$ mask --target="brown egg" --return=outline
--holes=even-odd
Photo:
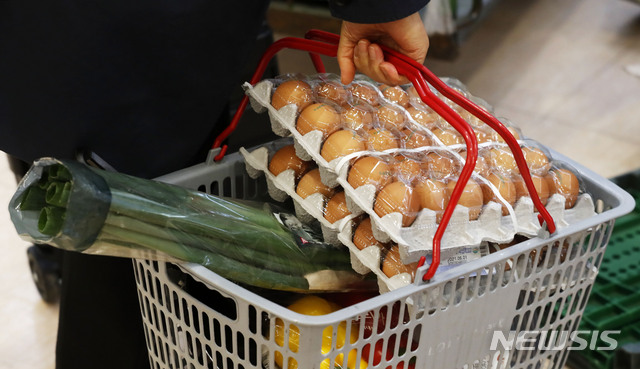
[[[549,171],[545,177],[549,190],[550,194],[559,194],[566,198],[565,207],[567,209],[572,208],[575,204],[580,191],[579,181],[576,175],[568,169],[554,169]]]
[[[413,189],[409,186],[402,182],[393,182],[386,185],[378,194],[374,203],[374,211],[378,216],[383,217],[388,214],[397,212],[402,214],[402,226],[407,227],[412,224],[416,217],[420,207],[419,198],[413,194]]]
[[[452,102],[450,102],[449,105],[452,109],[460,115],[463,113],[461,112],[465,112],[468,110],[466,110],[461,106],[456,103]]]
[[[312,103],[313,98],[312,89],[306,82],[298,80],[290,80],[282,83],[275,89],[271,101],[272,106],[278,110],[283,107],[290,104],[295,104],[298,108],[299,112]]]
[[[390,278],[396,275],[403,273],[407,273],[411,276],[411,280],[413,280],[415,276],[416,271],[418,267],[418,263],[416,262],[408,264],[404,264],[401,259],[399,251],[399,247],[397,245],[393,245],[386,253],[382,262],[381,270],[386,276]]]
[[[321,155],[328,163],[335,159],[355,152],[364,151],[366,148],[364,139],[354,131],[348,130],[339,130],[329,135],[329,136],[323,143],[321,151]]]
[[[294,145],[289,145],[283,147],[276,152],[271,159],[269,165],[269,171],[276,176],[288,169],[292,169],[294,172],[296,181],[302,177],[310,168],[313,162],[309,161],[304,161],[296,155]]]
[[[492,131],[492,141],[503,143],[507,142],[495,131]],[[512,127],[507,127],[508,131],[513,135],[516,140],[520,140],[520,136],[519,133],[516,128]]]
[[[342,124],[347,128],[354,130],[366,130],[371,129],[373,125],[374,115],[373,111],[367,108],[363,105],[359,105],[355,106],[350,106],[341,112],[341,116]]]
[[[523,147],[522,152],[529,169],[531,173],[534,173],[542,176],[546,175],[549,170],[551,165],[547,156],[541,149],[534,147]]]
[[[430,111],[417,108],[413,106],[410,106],[406,109],[415,122],[428,129],[432,130],[436,128],[439,121],[441,120],[439,115],[434,112],[430,112]]]
[[[333,195],[327,203],[325,207],[324,216],[326,220],[332,224],[341,219],[351,214],[351,213],[347,207],[345,193],[344,191],[339,191]]]
[[[354,244],[357,248],[361,250],[367,247],[372,246],[376,246],[382,248],[386,247],[383,244],[376,240],[373,234],[371,220],[369,217],[366,217],[360,221],[354,232],[352,240]]]
[[[409,94],[399,86],[391,86],[382,84],[379,88],[386,99],[403,107],[407,107],[410,101]]]
[[[459,144],[464,144],[465,142],[463,138],[457,131],[450,129],[445,129],[437,128],[432,131],[437,138],[446,146],[449,146]]]
[[[478,154],[476,161],[476,164],[474,168],[474,172],[484,177],[488,176],[490,172],[491,169],[488,163],[486,158],[482,155]],[[458,153],[466,160],[467,154],[467,150],[463,150]]]
[[[475,135],[478,143],[479,144],[492,141],[490,135],[486,132],[482,130],[478,129],[475,129],[474,132]]]
[[[313,89],[317,97],[317,101],[322,102],[333,102],[340,106],[344,105],[347,101],[348,97],[348,93],[345,87],[341,84],[337,82],[329,81],[320,83]]]
[[[358,83],[353,83],[349,88],[355,102],[363,102],[376,107],[379,103],[379,96],[377,90],[367,85]]]
[[[385,129],[393,131],[395,130],[400,131],[405,127],[406,123],[406,118],[403,111],[400,110],[391,105],[384,105],[379,107],[376,113],[377,118],[380,123]]]
[[[414,159],[407,157],[403,155],[396,155],[393,161],[391,166],[392,172],[396,178],[406,183],[411,184],[420,176],[421,172],[421,167],[419,162]]]
[[[431,179],[425,179],[416,183],[415,188],[415,194],[419,197],[421,208],[424,208],[432,210],[436,212],[436,216],[437,222],[440,222],[444,210],[448,201],[448,197],[445,183],[442,181]]]
[[[515,204],[517,197],[516,187],[509,177],[499,173],[495,172],[489,175],[486,179],[495,187],[502,198],[509,204],[513,206]],[[482,185],[483,193],[483,200],[484,204],[493,201],[498,203],[502,203],[493,191],[488,185],[484,184]],[[507,208],[503,203],[502,209],[502,214],[506,215],[510,214]]]
[[[301,113],[297,120],[296,127],[300,134],[304,135],[312,131],[317,130],[322,132],[324,138],[339,129],[340,125],[340,115],[331,105],[319,103],[314,103],[305,108]]]
[[[417,99],[421,99],[416,89],[413,85],[410,85],[406,90],[406,91],[410,98]]]
[[[538,175],[532,174],[531,178],[536,191],[543,205],[546,203],[550,195],[548,183],[544,177]],[[520,175],[514,182],[516,189],[516,198],[518,199],[524,196],[530,197],[529,192],[524,181]]]
[[[483,192],[481,186],[471,177],[465,186],[458,202],[458,205],[466,206],[469,210],[469,220],[475,220],[478,218],[483,206]],[[457,182],[457,178],[456,180],[452,180],[447,183],[447,192],[448,202],[451,198],[451,195]]]
[[[296,192],[300,197],[305,198],[311,195],[316,193],[320,193],[327,198],[330,198],[333,194],[334,190],[323,184],[321,180],[319,169],[315,168],[304,175],[300,180],[297,185]]]
[[[405,148],[409,149],[413,149],[432,145],[431,139],[426,135],[422,133],[414,131],[406,127],[402,132],[401,141]]]
[[[399,148],[399,141],[397,137],[390,131],[386,129],[382,128],[374,128],[367,131],[366,139],[367,141],[367,149],[374,151],[382,151],[390,149]]]
[[[371,156],[364,156],[355,161],[351,167],[348,174],[347,181],[354,189],[366,184],[372,184],[378,190],[390,183],[392,179],[391,167],[385,162],[378,158]]]
[[[450,156],[441,154],[434,152],[427,154],[426,159],[423,163],[423,170],[426,176],[435,179],[444,179],[458,172],[460,168],[460,163],[454,158]]]
[[[483,131],[487,131],[487,129],[490,129],[488,125],[474,115],[469,112],[465,110],[466,111],[460,111],[459,113],[462,119],[466,121],[474,130],[478,130],[479,129]],[[491,137],[491,135],[489,135],[489,140]]]
[[[512,174],[519,173],[518,167],[514,157],[510,149],[505,147],[503,148],[493,148],[489,150],[484,154],[489,163],[491,167],[497,171],[501,172],[505,174]]]

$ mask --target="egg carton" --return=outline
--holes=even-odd
[[[251,152],[241,147],[239,151],[244,158],[248,175],[254,179],[258,178],[263,175],[265,176],[269,195],[276,201],[283,202],[289,198],[293,199],[295,214],[302,223],[309,224],[316,222],[320,224],[324,241],[333,245],[342,245],[338,238],[339,231],[356,215],[349,215],[333,223],[326,220],[324,216],[324,207],[327,199],[320,193],[312,194],[304,198],[297,194],[294,171],[290,169],[286,170],[279,174],[275,175],[269,171],[268,166],[270,154],[272,154],[267,147],[263,146]]]
[[[434,236],[438,225],[435,212],[428,209],[422,209],[411,226],[401,227],[402,213],[393,213],[380,217],[373,210],[376,192],[374,186],[366,185],[355,189],[348,184],[346,178],[350,161],[360,156],[370,154],[385,154],[389,155],[422,150],[444,150],[463,160],[455,150],[464,148],[465,145],[444,146],[432,133],[431,138],[438,146],[423,147],[418,149],[392,149],[380,152],[363,151],[347,155],[328,162],[319,154],[323,143],[323,134],[319,131],[312,131],[303,136],[296,130],[297,107],[292,104],[277,110],[270,104],[271,94],[274,86],[272,81],[264,80],[254,86],[247,83],[244,87],[254,109],[258,112],[266,110],[269,114],[273,131],[280,136],[293,136],[297,156],[304,160],[313,160],[319,167],[322,182],[329,187],[342,186],[345,191],[348,207],[354,217],[366,212],[372,219],[374,235],[380,242],[396,242],[400,247],[400,254],[403,260],[408,262],[415,260],[431,249]],[[469,209],[460,205],[456,206],[441,242],[441,250],[471,245],[478,245],[483,241],[502,243],[509,242],[517,234],[529,236],[544,236],[545,230],[540,226],[533,202],[529,197],[523,197],[512,207],[505,200],[501,203],[491,202],[483,206],[482,213],[477,220],[469,221]],[[555,194],[549,198],[546,208],[554,218],[558,229],[595,215],[593,202],[589,194],[582,194],[572,209],[564,210],[564,197]],[[482,177],[474,174],[473,178],[485,184],[502,200],[496,188]],[[503,203],[507,208],[510,215],[502,216],[502,210]],[[478,147],[486,147],[500,143],[484,143]]]
[[[402,273],[389,277],[382,271],[381,266],[383,258],[383,250],[378,246],[370,246],[360,250],[352,241],[354,228],[351,226],[345,226],[338,235],[339,240],[348,248],[350,252],[352,267],[356,272],[364,275],[373,272],[377,277],[379,288],[381,293],[388,292],[414,283],[413,278],[409,273]],[[487,243],[483,243],[477,246],[471,246],[451,248],[441,252],[441,258],[440,265],[436,273],[437,274],[478,259],[489,254],[489,248]],[[427,264],[431,263],[431,257],[427,255]]]
[[[323,183],[331,188],[338,185],[336,175],[339,169],[345,162],[345,157],[338,158],[329,162],[320,154],[324,140],[323,133],[319,131],[312,131],[303,135],[296,129],[296,121],[299,113],[296,106],[292,104],[283,107],[278,110],[271,105],[271,96],[275,84],[270,80],[263,80],[254,86],[248,83],[244,84],[245,93],[249,96],[252,109],[258,113],[268,112],[272,131],[277,135],[283,137],[293,136],[297,156],[303,160],[317,162]],[[367,85],[378,93],[380,101],[385,105],[391,105],[403,113],[406,119],[406,127],[413,131],[423,134],[440,146],[445,146],[430,130],[416,122],[404,108],[384,98],[376,86],[365,80],[356,80],[360,84]],[[408,149],[394,148],[380,152],[394,153]]]
[[[491,201],[484,205],[477,220],[469,221],[469,209],[461,205],[456,205],[441,242],[441,251],[472,245],[479,245],[484,241],[499,243],[509,243],[516,234],[532,237],[547,237],[546,230],[541,227],[532,199],[526,196],[522,197],[512,206],[503,199],[496,188],[482,176],[475,174],[471,178],[490,187],[496,196],[502,202]],[[434,236],[438,227],[436,211],[428,209],[421,209],[410,227],[402,227],[402,213],[393,213],[380,217],[373,209],[376,196],[375,185],[367,184],[354,189],[347,180],[348,169],[345,165],[338,175],[337,181],[343,188],[346,194],[347,206],[353,215],[367,214],[371,217],[373,235],[381,243],[394,242],[399,245],[401,258],[406,262],[417,261],[427,251],[431,250]],[[553,218],[557,228],[561,229],[577,222],[595,215],[594,203],[590,194],[584,193],[579,195],[574,206],[570,209],[565,209],[565,198],[558,194],[550,196],[545,207]],[[503,205],[507,207],[509,215],[504,216],[502,212]]]
[[[381,248],[373,246],[360,250],[353,244],[352,239],[353,235],[352,231],[356,216],[352,214],[332,224],[325,219],[322,211],[325,199],[319,194],[315,194],[303,199],[295,192],[295,182],[293,170],[287,170],[275,176],[268,169],[268,161],[271,154],[268,147],[262,147],[250,152],[243,148],[239,151],[244,158],[248,175],[254,179],[264,175],[266,179],[269,193],[274,200],[282,202],[289,198],[293,198],[296,216],[304,223],[319,222],[321,226],[325,242],[335,245],[345,245],[350,251],[352,267],[357,273],[366,274],[373,272],[377,276],[381,294],[413,283],[411,275],[405,272],[392,277],[385,276],[380,267],[382,259]],[[454,248],[443,251],[441,267],[437,271],[441,272],[488,254],[488,247],[483,244],[479,246]]]
[[[269,148],[262,147],[250,152],[243,148],[239,150],[245,161],[247,172],[254,179],[264,175],[266,179],[269,194],[274,200],[282,202],[289,198],[293,198],[296,216],[304,223],[310,223],[316,221],[320,223],[325,242],[335,245],[345,245],[350,251],[352,268],[358,273],[365,274],[372,272],[377,276],[379,287],[381,293],[388,292],[413,283],[412,276],[407,273],[402,273],[389,278],[382,271],[380,267],[382,259],[381,248],[373,246],[360,250],[352,242],[353,232],[353,226],[356,216],[352,214],[332,224],[325,219],[322,211],[325,199],[319,194],[313,194],[303,200],[295,191],[295,182],[293,170],[286,170],[278,175],[274,175],[268,170]],[[442,261],[438,272],[442,272],[488,254],[488,247],[484,244],[476,247],[463,247],[444,250],[441,257]],[[430,262],[429,255],[426,260]]]

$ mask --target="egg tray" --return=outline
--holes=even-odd
[[[269,159],[273,153],[265,146],[250,152],[243,148],[239,150],[245,161],[247,173],[251,178],[256,179],[263,175],[265,176],[267,185],[268,192],[271,198],[282,203],[289,198],[293,199],[295,213],[302,223],[309,224],[315,222],[319,223],[321,228],[324,241],[333,245],[343,245],[338,239],[338,234],[345,224],[348,224],[355,215],[349,215],[331,224],[324,216],[324,208],[325,204],[328,199],[319,193],[312,194],[304,198],[297,194],[296,189],[295,175],[293,169],[288,169],[275,176],[268,168]]]
[[[452,146],[433,146],[416,149],[393,149],[382,152],[363,151],[344,156],[329,163],[319,154],[324,139],[321,131],[312,131],[303,136],[296,130],[297,107],[291,104],[276,110],[270,103],[274,83],[270,80],[264,80],[253,86],[247,83],[244,87],[253,109],[258,113],[268,111],[273,132],[281,136],[293,136],[297,156],[304,160],[312,160],[318,164],[322,180],[328,187],[342,186],[345,191],[348,206],[353,215],[359,215],[366,212],[372,219],[374,237],[381,242],[396,242],[400,247],[400,254],[404,262],[412,262],[424,255],[430,253],[434,236],[437,229],[436,213],[428,209],[422,209],[410,227],[401,227],[402,213],[387,214],[382,218],[373,211],[373,203],[375,199],[375,189],[371,184],[354,189],[346,180],[350,160],[360,156],[373,153],[390,155],[423,150],[440,150],[448,152],[463,160],[453,149],[464,148],[464,145]],[[521,197],[513,208],[504,202],[509,210],[509,216],[502,216],[502,204],[490,202],[484,206],[479,218],[469,222],[468,209],[460,205],[456,206],[441,243],[441,250],[479,244],[484,240],[499,243],[509,242],[518,233],[530,237],[544,236],[545,230],[540,226],[533,202],[530,197]],[[564,209],[565,198],[560,195],[552,195],[545,206],[554,219],[559,229],[595,215],[592,197],[588,194],[584,193],[579,196],[574,208]],[[473,178],[488,185],[500,200],[498,190],[482,177],[474,173]],[[495,142],[479,144],[479,148],[495,145],[507,145]],[[434,142],[442,144],[437,138],[433,137]]]
[[[250,98],[251,107],[259,114],[267,110],[270,118],[271,128],[275,134],[282,137],[293,136],[297,155],[301,159],[307,161],[314,160],[318,165],[323,183],[331,188],[338,185],[336,175],[338,168],[344,164],[344,157],[335,159],[329,162],[319,154],[325,139],[321,131],[312,131],[303,135],[296,130],[296,122],[298,111],[296,105],[288,105],[276,110],[271,104],[271,95],[275,84],[270,80],[264,80],[253,86],[246,82],[243,87]],[[378,92],[382,105],[391,105],[404,113],[408,128],[415,132],[420,132],[433,141],[443,146],[442,142],[428,129],[414,121],[404,108],[384,98],[380,93],[377,86],[367,81],[366,77],[358,75],[354,82],[367,86]],[[389,152],[398,151],[403,149],[390,149]]]
[[[352,268],[358,273],[365,274],[372,272],[376,275],[380,291],[382,293],[388,292],[414,283],[413,276],[408,273],[402,273],[389,277],[382,271],[381,266],[383,258],[383,250],[377,246],[370,246],[360,250],[353,242],[353,226],[344,226],[337,237],[350,251]],[[436,274],[443,272],[458,266],[480,258],[489,254],[488,244],[484,242],[477,246],[450,248],[442,251],[440,264]],[[427,257],[427,263],[431,262],[430,257]]]
[[[304,199],[298,195],[295,189],[295,180],[293,170],[286,170],[277,175],[272,174],[268,169],[269,158],[273,155],[274,147],[263,146],[251,151],[241,148],[239,152],[244,157],[247,173],[251,178],[256,179],[263,175],[265,176],[269,195],[275,200],[282,202],[289,198],[293,199],[296,215],[304,223],[319,222],[325,242],[335,245],[345,245],[350,251],[352,268],[358,273],[365,274],[372,272],[376,274],[381,292],[387,292],[407,285],[413,282],[411,274],[403,273],[390,277],[383,273],[380,267],[382,260],[381,249],[376,246],[371,246],[362,250],[358,249],[352,241],[353,229],[359,216],[352,214],[330,224],[324,217],[323,210],[326,199],[319,193],[313,194]],[[478,246],[468,247],[455,247],[444,250],[441,256],[441,262],[438,272],[442,272],[464,263],[480,258],[488,253],[488,247],[485,242]]]
[[[478,245],[484,241],[499,243],[509,243],[516,234],[529,237],[544,236],[545,230],[540,226],[532,199],[524,195],[512,206],[503,201],[510,213],[505,217],[502,212],[503,203],[491,201],[484,206],[477,220],[469,221],[469,209],[461,205],[456,206],[442,239],[441,250],[472,245]],[[402,213],[392,213],[381,217],[373,211],[376,193],[374,185],[365,185],[354,189],[347,180],[346,173],[342,171],[337,181],[345,190],[348,209],[355,215],[366,213],[371,217],[373,235],[380,243],[395,242],[399,244],[401,257],[406,262],[417,261],[425,252],[429,253],[438,224],[436,220],[437,215],[435,211],[428,209],[421,209],[410,227],[402,227]],[[595,215],[593,200],[588,193],[579,195],[574,206],[570,209],[565,209],[565,198],[558,194],[550,196],[545,207],[553,217],[558,229]],[[473,179],[491,187],[497,197],[501,198],[496,188],[482,177],[474,174]]]

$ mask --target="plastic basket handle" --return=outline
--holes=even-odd
[[[546,220],[550,233],[555,231],[553,220],[540,201],[530,177],[529,171],[517,141],[504,125],[485,111],[450,88],[431,73],[427,68],[405,56],[388,48],[382,47],[385,59],[394,65],[400,74],[405,75],[415,88],[421,99],[459,132],[465,141],[467,149],[467,157],[442,218],[434,236],[432,251],[432,261],[423,277],[423,281],[430,280],[435,274],[440,263],[441,240],[454,210],[466,185],[472,174],[476,164],[478,152],[477,140],[473,130],[455,111],[433,93],[427,84],[427,80],[441,93],[487,123],[503,137],[513,152],[526,184],[542,219]],[[264,53],[250,83],[255,84],[261,79],[269,62],[278,51],[287,48],[308,51],[316,70],[322,74],[325,70],[319,55],[334,57],[337,55],[338,35],[318,30],[311,30],[305,35],[306,39],[287,37],[274,42]],[[227,137],[235,130],[248,102],[248,96],[244,96],[230,124],[216,139],[212,148],[218,148]],[[224,145],[214,160],[222,160],[228,146]],[[419,267],[424,265],[426,258],[421,257]]]
[[[546,222],[548,229],[551,234],[555,233],[556,227],[552,218],[542,203],[532,181],[529,169],[518,142],[509,130],[496,118],[488,112],[480,107],[451,88],[433,74],[428,68],[403,54],[382,45],[380,45],[384,52],[384,56],[392,56],[405,62],[419,71],[424,79],[436,89],[440,93],[466,110],[489,126],[503,138],[513,153],[517,165],[536,208],[539,213],[539,219],[541,226]],[[320,30],[309,30],[305,36],[310,39],[319,40],[330,43],[338,44],[339,40],[339,35]],[[424,102],[431,106],[422,96]]]
[[[424,83],[422,92],[418,87],[415,82],[421,83],[425,80],[444,96],[462,107],[495,130],[505,141],[513,153],[521,174],[536,208],[539,213],[538,217],[541,225],[546,224],[550,233],[555,233],[556,228],[553,219],[542,203],[532,181],[529,169],[518,142],[512,134],[499,120],[483,109],[451,88],[438,78],[425,66],[401,53],[381,45],[386,60],[398,67],[400,65],[399,61],[405,62],[408,68],[414,68],[419,72],[421,77],[414,80],[404,73],[412,81],[422,100],[462,134],[469,151],[470,143],[457,124],[462,120],[463,124],[468,127],[467,123],[463,121],[461,117],[446,104],[436,97]],[[452,193],[452,199],[435,234],[432,263],[439,263],[439,247],[435,247],[436,238],[439,245],[444,229],[441,230],[445,217],[448,224],[451,214],[447,215],[451,203],[457,204],[459,196],[453,197]],[[339,44],[339,35],[320,30],[310,30],[304,37],[335,44]],[[431,267],[424,276],[424,281],[432,278]],[[445,115],[431,103],[434,103],[449,114]],[[419,266],[424,265],[426,258],[420,258]],[[474,168],[478,150],[473,157]],[[462,180],[466,167],[466,163],[460,177]],[[318,57],[311,54],[315,64]],[[477,149],[477,143],[472,133],[474,145]],[[464,176],[464,184],[468,182],[468,177]],[[454,118],[452,123],[450,117]]]
[[[269,46],[262,56],[256,69],[249,83],[254,85],[260,81],[271,59],[280,51],[284,49],[293,49],[306,51],[310,52],[313,62],[319,73],[324,73],[324,67],[320,59],[319,54],[335,57],[337,54],[337,46],[323,42],[291,37],[287,37],[276,41]],[[237,125],[245,110],[249,100],[248,96],[244,95],[228,127],[225,128],[215,140],[212,146],[212,149],[221,147],[221,151],[214,158],[215,162],[221,160],[227,152],[227,145],[222,145],[225,139],[236,129]]]

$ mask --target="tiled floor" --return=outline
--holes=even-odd
[[[426,64],[438,75],[456,77],[466,84],[472,93],[485,99],[495,107],[496,115],[510,118],[525,134],[585,165],[603,176],[614,176],[640,167],[640,78],[626,71],[628,66],[640,64],[640,6],[621,0],[539,0],[535,1],[502,1],[463,45],[458,59],[453,62],[429,60]],[[32,369],[53,368],[57,308],[43,303],[38,296],[29,274],[25,251],[27,245],[17,237],[5,211],[0,211],[0,239],[3,245],[0,265],[0,369],[27,368]],[[4,157],[0,155],[0,206],[5,209],[15,188],[15,182]],[[303,72],[310,70],[298,65],[299,58],[285,56],[280,63],[284,71]]]

